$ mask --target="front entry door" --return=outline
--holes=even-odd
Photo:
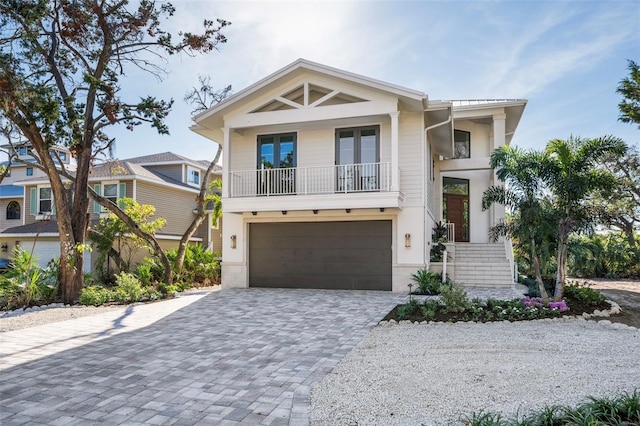
[[[446,222],[454,223],[455,235],[455,241],[462,242],[469,242],[469,225],[468,227],[469,208],[468,195],[450,194],[444,194],[444,200],[446,208]]]

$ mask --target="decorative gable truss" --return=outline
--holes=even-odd
[[[323,87],[307,82],[288,92],[276,97],[272,100],[249,112],[256,113],[320,107],[325,106],[341,105],[364,102],[369,102],[369,100],[345,93],[339,90],[334,90]]]

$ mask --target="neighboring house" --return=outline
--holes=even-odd
[[[492,245],[488,238],[488,227],[504,218],[504,209],[497,207],[485,212],[480,208],[483,189],[498,183],[488,160],[493,149],[510,143],[527,100],[432,101],[424,93],[300,59],[194,117],[193,131],[223,145],[223,182],[222,201],[224,218],[222,276],[222,287],[292,287],[389,290],[406,293],[412,272],[430,266],[432,228],[441,220],[449,222],[450,252],[449,276],[466,285],[513,286],[511,247],[507,240]]]
[[[114,201],[124,197],[132,198],[140,204],[150,204],[156,208],[155,217],[163,217],[167,224],[157,233],[156,238],[162,247],[168,249],[176,246],[182,235],[192,221],[201,179],[205,179],[205,175],[208,163],[189,159],[173,153],[163,153],[100,164],[92,168],[89,178],[89,183],[99,194]],[[17,244],[30,248],[35,247],[34,253],[42,266],[50,259],[59,256],[60,251],[57,230],[56,214],[49,183],[46,177],[21,180],[15,184],[24,186],[24,225],[7,229],[0,233],[0,242],[7,245],[9,252]],[[202,244],[210,250],[221,250],[220,223],[212,223],[211,213],[192,237],[191,242]],[[92,220],[97,221],[109,212],[93,201],[90,210]],[[220,170],[216,168],[209,180],[220,176]],[[91,262],[86,262],[85,270],[91,270]]]
[[[13,158],[10,165],[8,161],[1,162],[0,166],[9,166],[9,174],[5,177],[0,185],[0,231],[12,227],[21,225],[25,223],[24,204],[24,187],[15,184],[16,182],[37,177],[43,178],[47,175],[35,165],[36,160],[34,157],[29,143],[21,143],[13,145],[2,145],[0,148],[6,151],[9,158]],[[57,162],[60,161],[70,170],[74,170],[74,166],[71,161],[71,156],[68,150],[63,147],[55,147],[51,150],[53,159]]]

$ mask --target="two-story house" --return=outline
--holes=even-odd
[[[202,179],[212,180],[220,176],[220,171],[217,167],[210,177],[205,176],[208,165],[206,161],[197,161],[169,152],[99,164],[91,169],[89,183],[96,192],[113,201],[125,197],[132,198],[140,204],[150,204],[156,208],[155,217],[163,217],[167,224],[155,235],[162,248],[168,249],[176,246],[182,235],[193,220],[196,201]],[[24,224],[4,230],[0,234],[1,247],[5,246],[9,252],[18,244],[29,250],[33,249],[39,263],[44,266],[51,258],[59,256],[60,251],[56,215],[49,182],[46,177],[38,177],[15,182],[24,188]],[[221,238],[220,223],[212,221],[212,216],[210,212],[190,241],[201,244],[211,250],[221,250]],[[94,201],[91,208],[92,220],[97,221],[109,212]],[[91,257],[87,254],[85,261],[85,270],[90,271],[96,256]]]
[[[418,91],[300,59],[195,116],[192,131],[223,145],[223,212],[225,219],[223,234],[222,287],[283,287],[392,290],[405,293],[412,272],[430,265],[432,229],[439,220],[450,222],[450,250],[455,253],[448,274],[467,285],[513,285],[508,241],[492,244],[488,239],[488,227],[505,217],[500,207],[484,212],[479,208],[483,190],[497,181],[487,159],[494,148],[510,143],[527,101],[521,100],[467,102],[435,101]],[[477,281],[456,271],[464,264],[488,267],[486,274],[479,268]],[[466,251],[461,246],[479,248],[478,253]],[[495,269],[501,272],[492,278]],[[487,283],[480,276],[490,277]]]
[[[12,162],[6,161],[0,163],[0,166],[9,167],[8,172],[0,185],[0,231],[12,227],[24,224],[25,215],[24,208],[24,187],[15,183],[22,180],[36,178],[45,178],[46,174],[35,165],[36,159],[31,149],[31,144],[25,142],[13,145],[2,145],[0,148],[5,151]],[[72,162],[70,153],[66,148],[57,146],[51,149],[52,158],[58,163],[64,164],[67,169],[73,171],[75,168]]]

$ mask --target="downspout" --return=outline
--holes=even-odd
[[[429,130],[448,124],[452,121],[452,113],[450,108],[449,111],[449,117],[445,121],[431,125],[426,127],[424,131],[424,135],[425,143],[429,145],[428,132]],[[426,199],[423,208],[423,217],[425,221],[424,232],[424,240],[426,243],[428,236],[429,229],[428,231],[426,224],[427,214],[426,215],[427,207]],[[430,263],[430,248],[429,251],[425,250],[424,258],[424,262],[427,267],[427,270]],[[432,158],[427,158],[428,162],[425,163],[430,171],[431,169],[431,164],[433,160]],[[425,156],[427,151],[431,152],[431,156],[433,156],[433,152],[430,150],[425,150]],[[431,249],[431,244],[429,246]]]

